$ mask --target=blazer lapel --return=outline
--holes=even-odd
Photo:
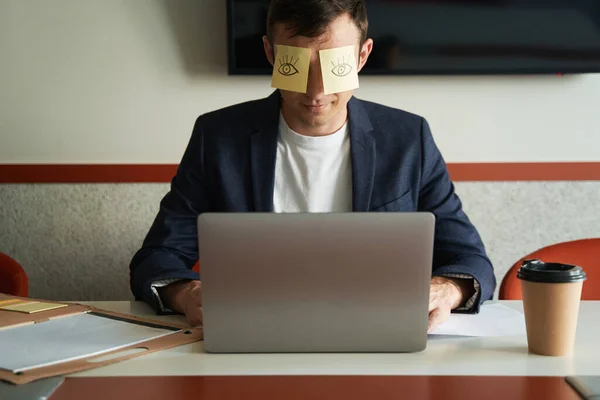
[[[358,212],[365,212],[369,210],[374,181],[376,160],[376,146],[373,137],[369,134],[373,129],[368,115],[359,100],[352,97],[348,104],[350,136],[351,166],[352,164],[352,195],[353,211]]]
[[[263,112],[256,116],[255,131],[251,137],[250,150],[250,157],[253,195],[254,203],[254,211],[259,212],[273,212],[273,204],[274,182],[278,131],[279,127],[280,99],[279,91],[276,91],[264,101],[266,102]]]

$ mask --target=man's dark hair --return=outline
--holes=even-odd
[[[342,15],[347,14],[356,25],[360,33],[360,44],[362,45],[367,38],[368,22],[366,9],[364,0],[271,0],[268,11],[267,20],[267,36],[272,45],[275,25],[280,23],[293,32],[293,36],[317,37],[325,32],[329,24],[335,19]]]

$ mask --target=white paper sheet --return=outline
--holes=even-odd
[[[432,336],[450,335],[455,336],[491,337],[496,336],[522,335],[526,334],[525,322],[523,314],[496,302],[495,304],[483,305],[478,315],[460,314],[452,314],[449,319],[431,333]]]
[[[39,367],[91,356],[126,347],[154,338],[168,335],[178,331],[135,324],[86,313],[57,319],[35,324],[0,330],[0,368],[9,370],[15,373]]]

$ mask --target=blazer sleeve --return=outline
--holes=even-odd
[[[175,176],[171,182],[170,190],[161,201],[159,211],[140,249],[134,256],[130,264],[130,286],[136,300],[143,300],[152,306],[156,311],[160,311],[160,306],[151,286],[153,282],[165,280],[198,280],[200,275],[190,270],[198,259],[197,222],[198,215],[210,209],[207,187],[204,175],[204,136],[199,117],[196,122],[192,135]]]
[[[467,275],[473,277],[479,285],[480,295],[474,306],[470,311],[478,312],[480,304],[484,301],[492,299],[496,284],[493,267],[489,259],[479,234],[462,209],[462,205],[449,176],[445,162],[435,143],[426,119],[422,119],[421,126],[422,166],[421,184],[419,194],[419,211],[428,211],[434,213],[436,220],[433,261],[433,275],[438,276]]]

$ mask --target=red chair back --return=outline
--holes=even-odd
[[[524,257],[512,266],[505,276],[501,284],[499,295],[499,300],[522,300],[521,287],[520,281],[516,276],[518,271],[524,259],[539,259],[544,262],[556,262],[577,265],[583,268],[587,276],[587,280],[583,283],[582,300],[600,300],[600,238],[584,239],[560,243],[548,246],[538,250]]]
[[[23,297],[28,297],[28,278],[26,273],[19,263],[8,255],[0,252],[0,293]]]

